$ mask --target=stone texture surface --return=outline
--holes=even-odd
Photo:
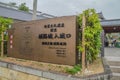
[[[76,47],[78,39],[77,38],[78,27],[76,25],[76,16],[66,16],[62,17],[59,17],[48,19],[32,21],[20,23],[17,23],[13,24],[11,29],[9,29],[8,34],[9,38],[8,39],[12,40],[13,42],[12,44],[8,42],[8,53],[7,55],[12,57],[19,58],[27,59],[32,60],[44,62],[60,64],[71,65],[75,65],[77,62],[77,51]],[[10,45],[14,45],[15,46],[11,48]],[[13,36],[12,39],[11,38],[11,36]]]
[[[0,67],[0,80],[48,80],[50,79],[40,77],[38,76],[33,75],[26,73],[18,71],[7,69],[9,68]]]
[[[110,80],[120,80],[120,48],[117,48],[113,47],[115,48],[110,47],[106,47],[108,48],[105,48],[105,57],[107,61],[109,66],[110,66],[111,69],[113,74],[113,78]]]
[[[15,64],[2,61],[0,61],[1,62],[0,65],[0,74],[1,80],[99,80],[103,79],[105,80],[109,80],[111,76],[111,72],[109,67],[106,62],[104,58],[103,57],[103,62],[105,70],[105,72],[103,73],[98,74],[94,75],[79,77],[74,76],[70,75],[57,73],[53,72],[39,70],[32,68],[28,67]]]

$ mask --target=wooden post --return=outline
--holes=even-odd
[[[4,55],[4,32],[2,32],[1,35],[1,40],[2,38],[1,45],[1,57],[5,56]]]
[[[84,74],[85,68],[85,43],[84,30],[86,21],[85,18],[84,14],[83,13],[82,22],[82,49],[83,47],[82,56],[82,70]]]

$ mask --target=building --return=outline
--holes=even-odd
[[[24,21],[28,21],[32,20],[32,10],[28,11],[30,12],[25,12],[20,10],[19,11],[17,6],[12,6],[8,4],[0,2],[0,16],[8,18],[10,18],[14,19],[14,22]],[[107,33],[115,33],[118,32],[116,33],[120,32],[120,19],[115,19],[109,20],[105,19],[105,18],[102,13],[101,11],[100,13],[98,13],[101,24],[106,34]],[[57,17],[46,13],[43,13],[39,11],[37,11],[37,19],[43,19],[52,18]]]
[[[8,18],[10,18],[14,19],[15,22],[24,21],[28,21],[32,20],[32,10],[29,11],[31,12],[27,12],[19,10],[18,11],[18,7],[16,6],[12,7],[9,5],[5,3],[0,2],[0,16]],[[37,19],[43,19],[50,18],[54,18],[55,16],[48,14],[37,11]]]
[[[113,19],[109,20],[101,20],[101,24],[106,34],[107,33],[119,33],[120,31],[120,19]]]

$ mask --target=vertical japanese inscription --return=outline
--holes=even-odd
[[[24,32],[21,38],[20,51],[21,53],[25,53],[26,54],[32,53],[33,50],[32,45],[32,41],[33,43],[32,38],[32,34],[31,27],[27,26],[28,27],[24,27]]]
[[[64,23],[60,23],[56,24],[48,24],[47,26],[47,24],[43,26],[46,31],[47,32],[49,31],[49,33],[44,33],[39,34],[38,37],[40,39],[44,41],[41,42],[41,45],[46,46],[50,46],[49,49],[55,50],[56,54],[56,56],[61,57],[66,57],[66,48],[67,44],[66,39],[72,38],[70,37],[73,36],[69,33],[65,33],[64,31],[59,33],[57,33],[60,29],[64,29],[65,28]],[[53,41],[49,41],[49,38],[51,40],[52,38]],[[44,40],[47,40],[47,42],[45,41]],[[55,40],[58,39],[58,41]],[[61,41],[62,40],[64,41]]]

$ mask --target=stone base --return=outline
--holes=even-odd
[[[0,67],[0,80],[49,80],[51,79],[44,78],[37,76],[26,73],[18,71],[17,71],[10,69],[2,67]]]
[[[19,65],[15,64],[2,61],[0,61],[0,80],[108,80],[110,79],[112,75],[111,71],[104,58],[103,59],[103,63],[105,71],[104,73],[101,73],[93,75],[88,76],[78,77],[71,75],[67,75],[53,72],[45,71],[37,69],[36,69],[29,67]]]

